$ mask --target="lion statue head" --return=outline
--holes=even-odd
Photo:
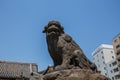
[[[54,39],[58,37],[58,35],[59,37],[61,33],[64,33],[63,29],[64,31],[64,29],[58,21],[53,20],[49,22],[44,28],[43,33],[46,33],[47,37],[52,38],[50,39]]]

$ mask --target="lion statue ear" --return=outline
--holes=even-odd
[[[47,26],[45,26],[43,31],[41,32],[45,33],[47,29]]]
[[[65,27],[61,26],[61,30],[64,34],[64,28]]]

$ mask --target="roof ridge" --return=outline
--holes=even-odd
[[[36,63],[24,62],[19,62],[15,61],[17,62],[12,61],[0,60],[0,63],[12,63],[25,64],[33,64],[38,65]]]

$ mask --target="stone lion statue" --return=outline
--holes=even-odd
[[[70,69],[74,68],[87,69],[94,70],[92,71],[96,70],[96,68],[95,64],[94,64],[90,61],[89,60],[84,54],[82,50],[74,41],[71,37],[64,32],[64,29],[58,21],[53,20],[49,22],[44,28],[43,33],[46,33],[46,39],[48,47],[48,52],[49,50],[50,55],[52,58],[54,63],[54,67],[56,70],[65,69]]]

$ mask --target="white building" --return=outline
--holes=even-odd
[[[112,45],[103,44],[101,45],[96,49],[95,50],[92,54],[94,64],[95,63],[99,72],[100,70],[101,72],[101,74],[106,76],[110,78],[112,79],[110,80],[115,80],[114,75],[117,71],[116,70],[117,68],[118,70],[117,65],[114,52],[113,47]]]

